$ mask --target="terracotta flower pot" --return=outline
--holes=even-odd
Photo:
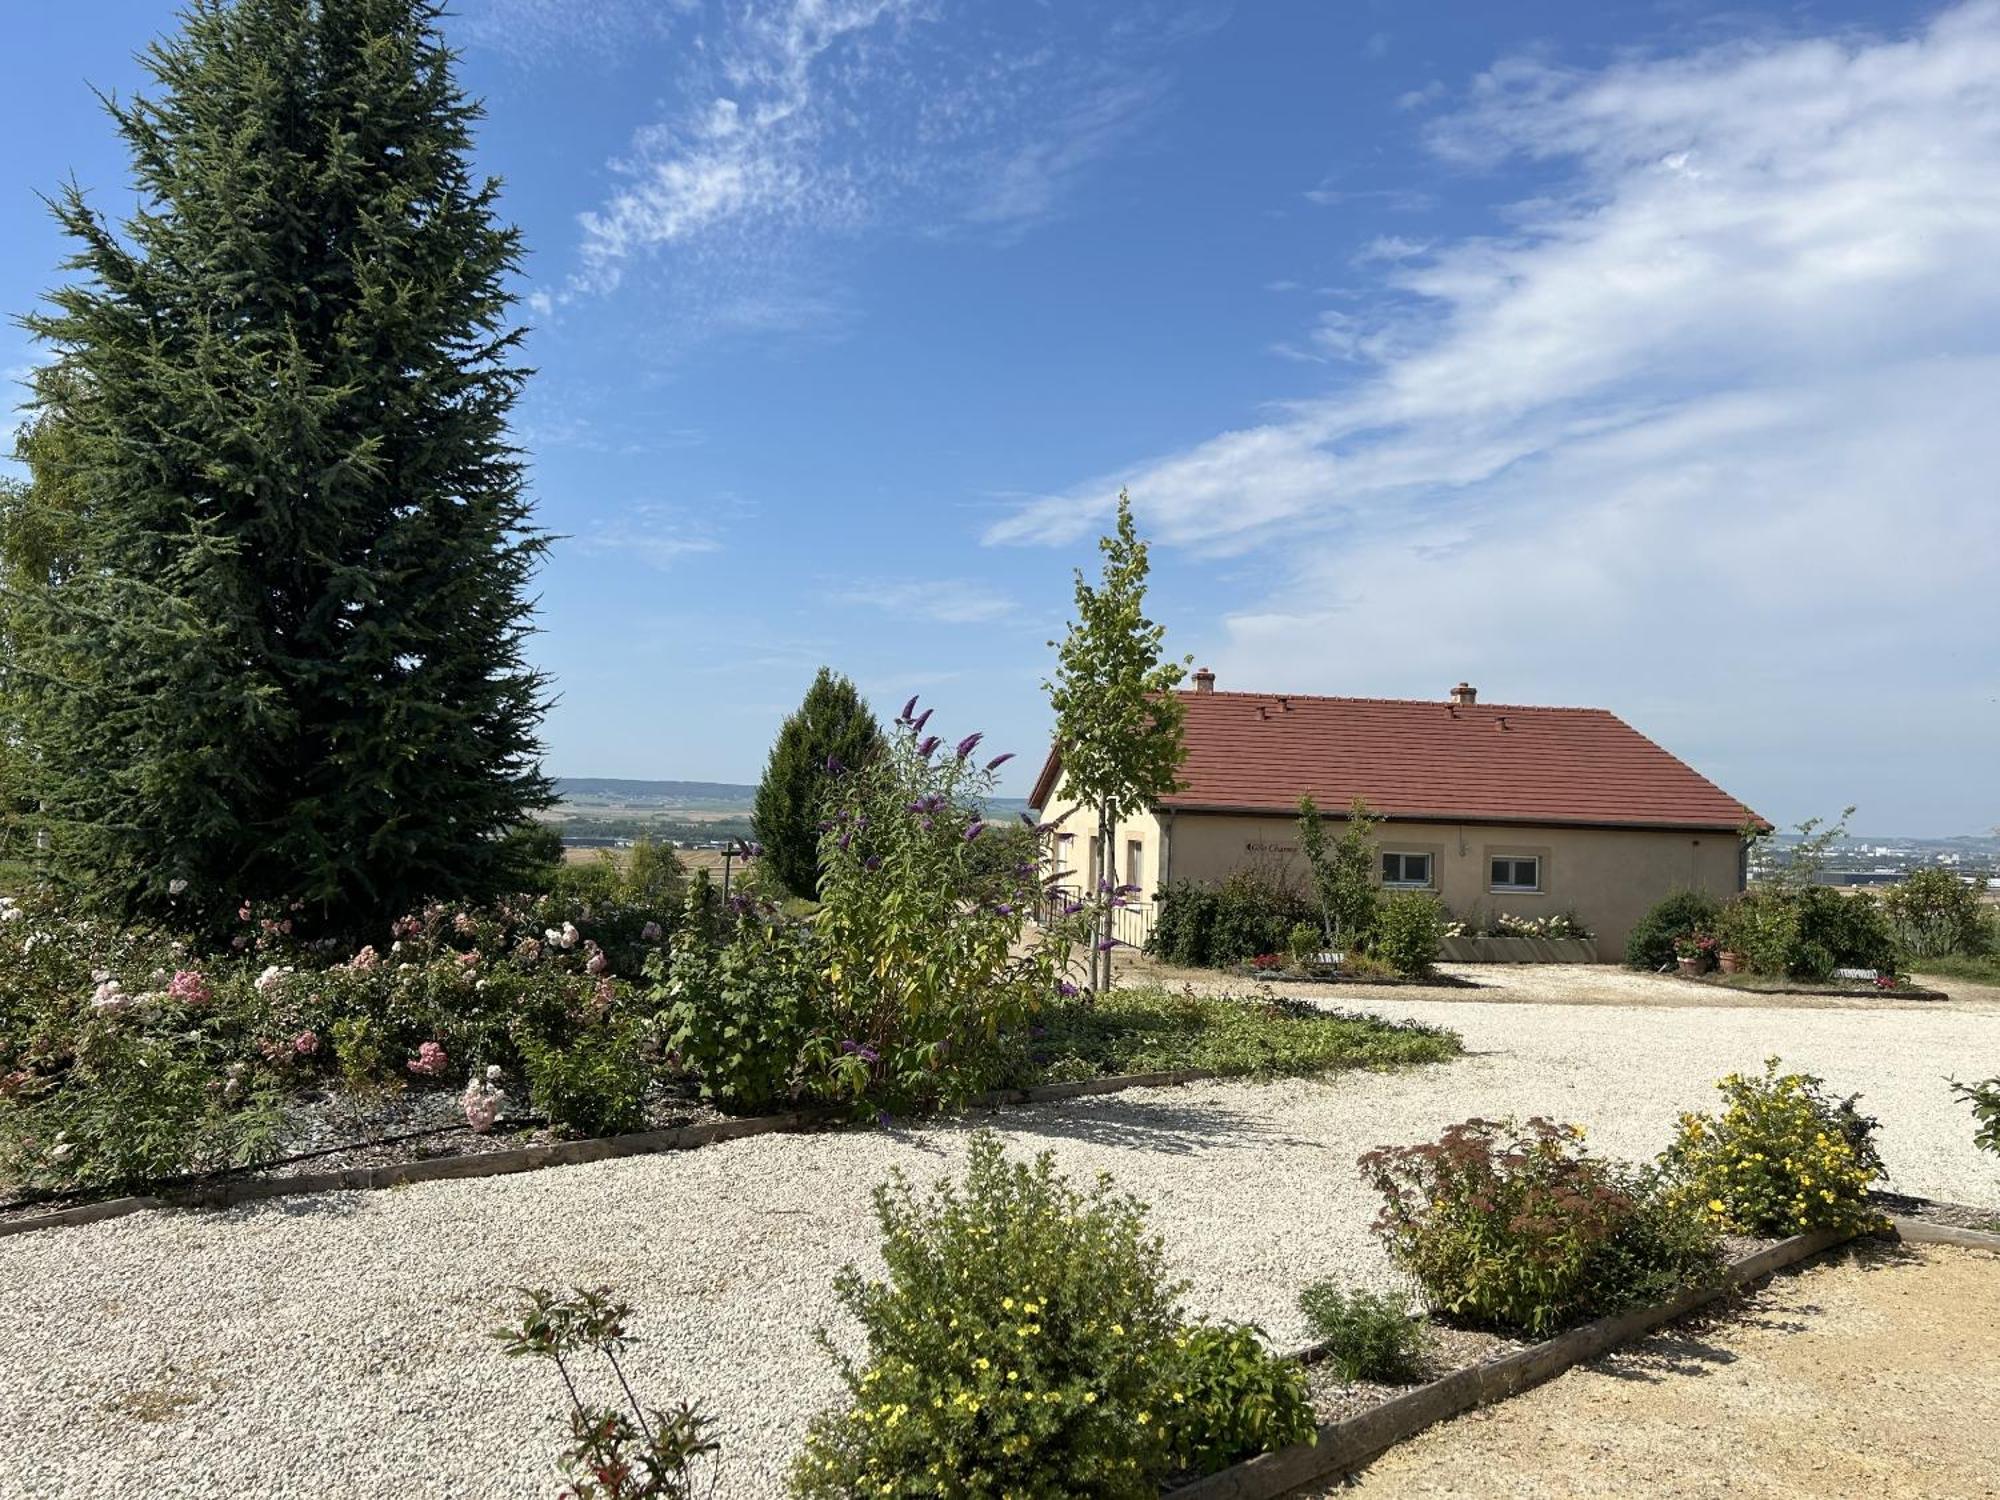
[[[1743,972],[1747,967],[1747,958],[1741,951],[1724,949],[1719,953],[1719,966],[1722,973],[1735,974]]]
[[[1703,959],[1698,956],[1692,957],[1681,957],[1677,959],[1679,973],[1684,977],[1696,977],[1704,972],[1705,966]]]

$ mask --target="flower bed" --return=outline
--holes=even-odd
[[[1525,964],[1538,963],[1592,964],[1600,961],[1595,939],[1591,937],[1563,938],[1524,936],[1461,936],[1446,936],[1441,942],[1440,957],[1448,962]]]

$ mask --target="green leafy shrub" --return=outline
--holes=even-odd
[[[1628,933],[1625,962],[1632,968],[1653,971],[1674,966],[1676,941],[1693,933],[1713,931],[1721,909],[1720,902],[1704,891],[1680,890],[1671,893],[1653,906]]]
[[[1977,890],[1947,870],[1934,868],[1917,871],[1882,894],[1882,910],[1898,949],[1909,958],[1926,959],[1958,955],[1977,956],[1985,952],[1990,936]]]
[[[1412,1315],[1402,1298],[1363,1289],[1348,1291],[1331,1281],[1312,1284],[1301,1293],[1299,1304],[1316,1338],[1326,1345],[1326,1360],[1345,1381],[1401,1382],[1415,1378],[1422,1368],[1429,1341],[1423,1320]]]
[[[1788,1235],[1819,1228],[1860,1231],[1881,1221],[1868,1199],[1869,1187],[1886,1174],[1872,1140],[1877,1121],[1858,1112],[1856,1095],[1840,1100],[1825,1091],[1822,1079],[1809,1074],[1779,1074],[1779,1059],[1772,1057],[1759,1077],[1730,1074],[1716,1084],[1727,1104],[1719,1115],[1684,1113],[1675,1142],[1661,1159],[1675,1183],[1675,1197],[1693,1210],[1707,1212],[1721,1227],[1751,1235]]]
[[[811,921],[814,1029],[800,1052],[807,1089],[863,1115],[952,1104],[991,1086],[1001,1062],[1003,1033],[1022,1027],[1059,993],[1077,923],[1045,927],[1030,945],[1021,944],[1025,921],[1040,891],[1036,868],[1028,861],[994,870],[974,854],[989,828],[978,808],[991,799],[1004,755],[978,762],[979,733],[947,749],[906,713],[898,718],[887,741],[861,765],[840,769],[827,788],[827,823],[821,847],[819,905]]]
[[[635,1341],[628,1331],[632,1308],[603,1290],[578,1289],[565,1299],[545,1289],[526,1289],[518,1322],[495,1331],[509,1357],[544,1358],[555,1364],[570,1403],[571,1444],[558,1461],[571,1484],[564,1494],[574,1500],[689,1500],[709,1492],[710,1467],[721,1446],[709,1436],[715,1424],[686,1401],[669,1410],[641,1408],[618,1357]],[[625,1407],[585,1404],[579,1394],[571,1366],[587,1353],[595,1353],[607,1363],[627,1401]]]
[[[1371,954],[1388,962],[1400,976],[1415,978],[1425,977],[1433,971],[1446,928],[1444,909],[1435,897],[1415,890],[1390,893],[1377,904],[1370,947]]]
[[[1825,979],[1836,967],[1857,967],[1891,971],[1895,968],[1895,941],[1881,909],[1866,892],[1849,893],[1823,886],[1778,885],[1754,889],[1733,900],[1719,915],[1715,931],[1722,946],[1744,953],[1752,972],[1785,975],[1805,979]]]
[[[62,1086],[24,1074],[0,1119],[0,1176],[31,1189],[108,1188],[145,1185],[189,1172],[206,1172],[253,1162],[268,1152],[280,1126],[278,1090],[270,1069],[228,1059],[212,1040],[162,1037],[103,1022],[85,1028]]]
[[[1176,1310],[1179,1287],[1166,1280],[1160,1240],[1146,1231],[1143,1206],[1101,1178],[1081,1192],[1055,1171],[1052,1152],[1029,1164],[1007,1162],[995,1137],[982,1132],[971,1143],[963,1189],[944,1181],[921,1199],[899,1172],[875,1194],[887,1279],[868,1281],[850,1266],[836,1280],[838,1299],[863,1327],[865,1354],[860,1362],[835,1354],[848,1402],[815,1418],[793,1476],[793,1493],[816,1500],[860,1494],[1037,1500],[1080,1495],[1151,1500],[1181,1456],[1233,1449],[1247,1431],[1240,1415],[1210,1429],[1214,1405],[1232,1386],[1252,1397],[1248,1423],[1288,1442],[1299,1429],[1284,1377],[1260,1367],[1235,1333],[1197,1339]],[[1199,1413],[1182,1419],[1192,1394]]]
[[[641,1053],[637,1028],[629,1023],[609,1023],[580,1032],[565,1043],[553,1043],[531,1036],[522,1040],[521,1051],[533,1107],[558,1128],[576,1136],[593,1137],[628,1133],[640,1129],[644,1122],[643,1103],[651,1072]]]
[[[1434,1308],[1472,1323],[1543,1336],[1574,1321],[1609,1313],[1656,1295],[1661,1288],[1691,1285],[1714,1276],[1721,1262],[1718,1234],[1700,1213],[1677,1203],[1650,1202],[1666,1188],[1656,1175],[1587,1155],[1581,1147],[1582,1129],[1537,1117],[1522,1124],[1474,1119],[1451,1127],[1434,1143],[1378,1149],[1360,1158],[1364,1174],[1385,1200],[1375,1226],[1396,1262],[1413,1277]]]
[[[1211,965],[1211,939],[1220,898],[1218,890],[1212,885],[1187,880],[1173,882],[1161,891],[1155,905],[1154,921],[1146,941],[1146,952],[1166,963],[1183,967],[1206,967]]]
[[[1146,950],[1165,962],[1188,967],[1235,967],[1263,954],[1289,952],[1293,930],[1303,925],[1318,931],[1319,916],[1303,897],[1263,870],[1235,870],[1217,887],[1189,881],[1172,883],[1161,892]],[[1315,937],[1315,948],[1324,945]]]
[[[1294,968],[1305,969],[1312,965],[1324,946],[1324,934],[1310,924],[1302,923],[1294,926],[1288,935],[1287,954]]]
[[[1983,1082],[1968,1085],[1952,1081],[1950,1086],[1954,1093],[1965,1101],[1972,1109],[1977,1126],[1974,1137],[1975,1145],[2000,1156],[2000,1076]]]
[[[1304,1369],[1296,1362],[1274,1356],[1265,1346],[1259,1330],[1248,1324],[1194,1324],[1176,1333],[1165,1355],[1160,1387],[1167,1395],[1160,1408],[1167,1428],[1169,1462],[1174,1469],[1209,1475],[1253,1455],[1312,1439],[1316,1426]]]
[[[742,922],[732,940],[720,945],[686,944],[677,949],[667,965],[661,995],[667,1006],[668,1045],[674,1060],[697,1074],[703,1095],[730,1112],[755,1115],[795,1099],[801,1090],[801,1055],[815,1019],[810,1003],[817,987],[806,930],[796,923],[753,921]]]

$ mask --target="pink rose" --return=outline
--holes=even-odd
[[[427,1041],[419,1045],[416,1057],[406,1063],[407,1069],[414,1074],[430,1077],[440,1076],[449,1067],[449,1058],[443,1046],[435,1041]]]
[[[175,971],[167,987],[168,994],[174,1001],[186,1005],[198,1005],[207,1003],[213,996],[212,987],[198,970],[183,969]]]
[[[308,1057],[317,1053],[319,1046],[319,1040],[315,1032],[309,1029],[301,1032],[293,1041],[292,1048],[295,1054],[302,1057]]]

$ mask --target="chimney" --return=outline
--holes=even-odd
[[[1462,681],[1450,691],[1449,700],[1453,705],[1461,707],[1475,704],[1477,690],[1472,686]]]
[[[1209,694],[1214,692],[1215,675],[1212,670],[1204,666],[1196,671],[1193,675],[1194,691],[1199,694]]]

